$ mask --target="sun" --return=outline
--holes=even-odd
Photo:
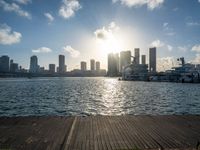
[[[104,55],[108,55],[110,53],[118,53],[122,50],[123,46],[123,42],[121,41],[124,41],[120,38],[116,36],[112,35],[113,36],[107,37],[108,38],[98,40],[97,42],[99,49]]]

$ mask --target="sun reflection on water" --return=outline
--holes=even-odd
[[[104,83],[104,88],[102,94],[103,94],[102,101],[104,104],[104,106],[108,109],[106,109],[101,112],[102,114],[113,115],[117,115],[117,113],[119,113],[123,111],[121,107],[122,103],[123,105],[123,99],[119,100],[119,97],[118,97],[120,93],[119,94],[120,90],[119,81],[115,79],[106,79]]]

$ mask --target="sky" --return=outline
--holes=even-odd
[[[149,47],[157,47],[157,66],[160,71],[165,70],[177,65],[176,59],[183,56],[189,62],[197,64],[200,63],[200,0],[0,0],[0,55],[7,55],[16,62],[28,69],[30,61],[30,58],[33,54],[38,56],[39,65],[48,69],[48,64],[53,63],[58,65],[58,55],[61,54],[65,55],[66,63],[68,70],[77,69],[80,67],[80,61],[86,61],[88,70],[90,58],[101,62],[101,68],[107,69],[107,54],[111,52],[119,52],[125,50],[131,50],[134,56],[134,48],[140,48],[140,54],[146,54],[148,62],[148,51]]]

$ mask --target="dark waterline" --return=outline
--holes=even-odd
[[[47,115],[90,115],[116,115],[131,114],[135,115],[140,114],[147,114],[154,115],[159,114],[163,115],[168,114],[200,114],[200,84],[194,84],[169,83],[159,82],[142,82],[122,81],[118,81],[117,78],[81,78],[77,77],[73,78],[66,78],[63,77],[59,78],[44,78],[22,79],[0,79],[0,116],[27,116],[32,115],[36,116]]]

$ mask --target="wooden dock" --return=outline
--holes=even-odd
[[[200,116],[191,115],[187,116],[183,115],[184,116],[133,116],[128,115],[124,116],[100,116],[78,117],[20,117],[12,118],[0,117],[0,150],[47,150],[90,150],[141,150],[145,149],[158,150],[168,149],[193,150],[200,149]]]

